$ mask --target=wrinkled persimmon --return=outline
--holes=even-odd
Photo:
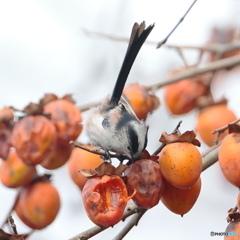
[[[53,123],[48,119],[45,116],[38,115],[34,116],[28,116],[23,118],[18,122],[14,126],[12,134],[12,143],[18,154],[21,159],[27,164],[31,165],[35,165],[39,164],[50,151],[51,147],[55,140],[56,130]]]
[[[82,190],[84,186],[88,179],[84,176],[77,170],[85,169],[87,170],[94,169],[99,166],[102,162],[102,160],[99,155],[94,154],[86,151],[79,148],[74,148],[70,156],[68,163],[67,162],[68,167],[68,171],[73,182]],[[91,146],[84,146],[90,149],[94,148]]]
[[[212,134],[212,131],[228,124],[235,120],[237,118],[235,114],[230,110],[226,104],[220,104],[222,105],[217,105],[211,106],[204,108],[200,111],[198,116],[197,119],[196,127],[196,131],[204,142],[204,143],[210,147],[214,145],[215,141],[216,135]],[[219,140],[219,141],[223,139],[227,134],[227,130],[220,135]]]
[[[59,211],[60,207],[60,198],[57,190],[50,182],[38,181],[31,184],[21,191],[19,198],[15,207],[15,210],[19,218],[28,226],[33,229],[42,229],[49,225],[53,222],[57,215]]]
[[[190,187],[196,183],[200,176],[202,169],[202,159],[201,155],[199,151],[192,143],[186,142],[177,142],[168,144],[164,147],[160,153],[159,158],[159,162],[161,170],[163,176],[167,181],[173,185],[178,188],[185,189]]]
[[[129,200],[127,189],[125,184],[119,176],[115,175],[103,175],[101,176],[93,177],[88,180],[84,186],[82,193],[82,197],[84,206],[87,214],[91,221],[97,225],[103,227],[107,227],[112,226],[118,223],[121,219],[128,200]]]
[[[128,191],[130,195],[136,191],[132,199],[135,203],[135,204],[141,208],[145,208],[146,209],[151,208],[158,204],[163,192],[163,182],[159,164],[151,160],[145,159],[141,159],[131,164],[124,172],[127,178],[127,184]]]
[[[73,146],[67,143],[63,144],[61,144],[56,141],[52,147],[52,148],[49,154],[43,160],[40,164],[40,165],[46,169],[51,170],[53,170],[61,167],[69,160],[71,153],[73,149]]]
[[[30,183],[36,174],[36,169],[34,166],[30,166],[24,163],[17,154],[15,149],[13,147],[9,152],[8,156],[6,160],[1,162],[0,167],[0,178],[2,183],[7,187],[12,188],[16,188],[22,186],[24,186]]]
[[[165,186],[165,189],[162,196],[161,200],[166,207],[171,211],[182,216],[191,210],[191,209],[195,203],[199,195],[201,188],[201,179],[199,178],[195,184],[190,188],[186,189],[180,189],[175,187],[168,182],[166,181],[164,182]]]
[[[240,132],[235,132],[237,133],[232,133],[226,136],[220,145],[218,157],[219,157],[219,163],[222,171],[226,179],[231,183],[239,188],[240,186],[240,177],[239,179],[240,173]]]
[[[79,136],[82,130],[82,124],[81,126],[82,118],[81,113],[79,109],[71,102],[67,100],[63,99],[57,99],[59,100],[55,100],[48,103],[44,106],[44,113],[46,114],[50,114],[51,119],[53,122],[57,130],[57,138],[60,143],[69,143],[69,141],[74,140]]]

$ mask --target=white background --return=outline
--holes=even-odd
[[[7,105],[11,105],[21,109],[31,101],[36,103],[46,93],[54,93],[60,96],[71,92],[79,105],[101,99],[111,92],[127,46],[125,42],[120,42],[99,38],[92,38],[84,34],[83,28],[112,35],[128,37],[134,22],[145,20],[147,24],[155,23],[155,27],[148,40],[161,41],[181,17],[192,2],[191,0],[154,0],[142,1],[132,0],[126,1],[114,0],[44,0],[40,1],[20,0],[0,1],[0,108]],[[138,225],[124,239],[150,239],[193,240],[211,239],[210,231],[223,232],[227,225],[225,218],[229,209],[235,206],[238,190],[225,181],[217,163],[202,174],[202,190],[197,202],[191,211],[182,218],[172,213],[161,203],[151,210],[147,212]],[[168,43],[190,45],[203,45],[207,40],[212,27],[240,26],[240,0],[202,0],[197,2],[185,20],[171,37]],[[68,175],[66,166],[52,172],[54,184],[60,192],[62,204],[60,212],[56,220],[48,227],[41,231],[36,231],[29,239],[35,240],[50,239],[67,239],[93,226],[92,222],[86,217],[82,204],[79,190],[71,181]],[[145,85],[159,81],[164,78],[170,69],[184,65],[174,50],[163,48],[156,50],[154,45],[145,44],[137,59],[129,77],[129,82],[139,82]],[[159,137],[162,131],[172,132],[179,120],[183,120],[181,132],[194,129],[197,111],[193,111],[186,116],[176,117],[170,115],[163,104],[147,121],[150,126],[148,150],[152,152],[157,148]],[[240,100],[239,93],[239,73],[232,75],[215,87],[217,99],[223,95],[229,99],[229,106],[240,116],[239,104]],[[0,185],[0,223],[3,222],[16,194],[15,190],[8,189]],[[92,239],[111,239],[121,229],[124,224],[120,223],[113,228],[98,235]],[[195,63],[197,55],[196,51],[185,51],[189,64]],[[15,216],[19,232],[22,233],[28,230]],[[162,99],[162,90],[156,93]],[[206,149],[203,144],[201,151]],[[223,237],[214,237],[215,240]]]

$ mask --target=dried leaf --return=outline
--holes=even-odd
[[[104,162],[101,164],[96,168],[95,167],[95,171],[96,171],[98,176],[105,175],[110,175],[114,174],[114,172],[116,168],[108,162]]]
[[[88,170],[89,169],[82,169],[77,171],[80,172],[84,177],[89,178],[96,176],[97,176],[97,172],[92,169]]]
[[[117,168],[115,169],[114,174],[115,175],[121,176],[124,171],[128,168],[128,165],[123,164],[119,164]]]
[[[161,136],[159,141],[165,144],[167,144],[177,142],[187,142],[191,143],[196,146],[200,147],[201,145],[201,144],[196,138],[195,139],[196,135],[194,131],[187,131],[182,134],[181,135],[173,133],[174,134],[168,134],[165,132],[163,132]]]
[[[77,102],[73,99],[72,94],[67,94],[63,96],[62,99],[68,100],[70,102],[74,104]]]
[[[48,103],[50,102],[58,99],[57,95],[56,95],[52,93],[47,93],[49,94],[45,94],[43,98],[40,99],[39,104],[40,105],[43,107]]]
[[[235,124],[229,124],[228,127],[229,134],[235,132],[240,132],[240,126],[238,124],[234,123]]]
[[[42,106],[41,106],[38,104],[30,102],[24,109],[23,112],[27,114],[28,115],[42,114],[43,110]]]
[[[0,111],[0,121],[4,122],[8,122],[14,119],[14,117],[13,110],[9,107],[3,107]]]

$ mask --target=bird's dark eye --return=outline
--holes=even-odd
[[[126,148],[130,151],[131,151],[131,147],[129,146]]]

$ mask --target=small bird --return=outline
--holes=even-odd
[[[126,54],[123,62],[111,97],[107,97],[101,104],[91,110],[85,126],[87,135],[92,145],[100,148],[107,152],[111,151],[120,154],[125,155],[133,161],[137,160],[146,147],[147,143],[148,126],[144,122],[139,120],[126,97],[122,94],[126,81],[135,59],[141,47],[154,27],[154,24],[147,27],[145,27],[145,21],[140,24],[136,23],[133,26]]]

